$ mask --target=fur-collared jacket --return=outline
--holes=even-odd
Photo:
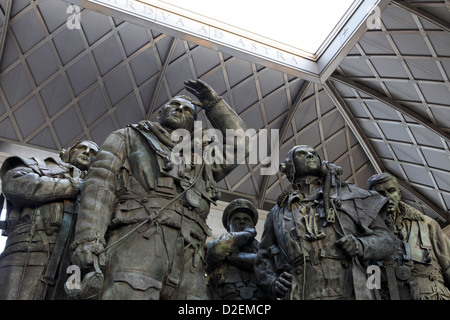
[[[396,250],[393,256],[392,263],[395,270],[395,277],[389,278],[389,273],[387,273],[387,280],[398,282],[399,299],[422,299],[426,300],[433,299],[450,299],[450,241],[436,221],[405,202],[400,201],[395,221],[394,222],[391,215],[386,215],[386,224],[396,236]],[[385,262],[384,266],[387,272],[389,264]],[[390,292],[391,296],[396,293]],[[393,290],[391,285],[390,290]]]

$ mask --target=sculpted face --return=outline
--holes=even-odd
[[[295,168],[295,178],[299,178],[311,175],[314,176],[320,176],[321,165],[321,161],[319,156],[317,152],[313,148],[309,146],[301,146],[294,151],[292,158]]]
[[[377,184],[373,186],[372,190],[376,191],[385,197],[389,199],[388,206],[388,213],[392,213],[396,212],[401,196],[401,192],[398,185],[397,181],[393,179],[390,179],[389,181],[382,183]]]
[[[87,170],[94,160],[96,156],[98,151],[98,147],[91,143],[86,141],[79,143],[73,147],[70,151],[69,159],[69,163],[75,166],[81,170]]]
[[[196,110],[194,104],[188,100],[181,97],[174,97],[170,102],[163,106],[159,116],[159,121],[162,126],[173,130],[180,129],[186,129],[190,132],[192,132],[194,127],[195,116]]]
[[[247,227],[254,228],[254,224],[252,219],[250,215],[248,213],[244,212],[236,212],[231,216],[229,224],[230,232],[238,232],[242,231]]]

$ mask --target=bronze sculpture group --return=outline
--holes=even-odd
[[[61,160],[12,157],[7,159],[1,168],[2,192],[7,204],[7,221],[1,225],[8,237],[4,252],[0,256],[0,299],[49,300],[67,299],[194,300],[245,300],[382,299],[387,300],[450,299],[450,241],[442,232],[436,222],[400,200],[400,192],[395,178],[387,174],[370,177],[366,191],[341,179],[342,168],[321,160],[314,148],[302,144],[290,150],[280,168],[290,183],[266,218],[261,242],[257,242],[255,228],[259,212],[250,200],[236,199],[227,206],[223,214],[225,233],[207,243],[211,231],[206,222],[211,204],[221,197],[216,185],[238,165],[238,161],[215,163],[197,162],[186,156],[180,163],[170,157],[177,143],[170,139],[176,130],[193,134],[198,108],[202,108],[211,124],[225,136],[226,130],[245,133],[245,123],[210,86],[199,80],[185,82],[186,89],[199,100],[193,102],[189,96],[176,96],[162,107],[156,122],[145,120],[110,133],[100,148],[92,141],[82,141],[61,154]],[[70,264],[79,267],[84,277],[80,287],[67,288],[67,268]],[[369,265],[381,266],[381,288],[374,290],[367,285],[367,269]],[[245,157],[249,155],[249,142],[244,138],[236,140],[235,150],[243,148]],[[206,150],[208,143],[202,143],[199,149]]]

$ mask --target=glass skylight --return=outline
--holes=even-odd
[[[252,40],[293,53],[313,58],[318,56],[329,40],[334,37],[340,26],[353,11],[360,1],[350,0],[276,0],[228,0],[224,2],[219,2],[208,0],[140,0],[145,2],[196,20],[208,23],[219,29],[226,30]]]
[[[322,83],[333,71],[368,28],[372,28],[372,21],[379,19],[379,15],[391,0],[230,0],[223,2],[208,0],[83,0],[89,4],[89,8],[114,17],[137,24],[164,34],[250,61],[315,82]],[[69,2],[77,2],[80,0],[65,0]]]

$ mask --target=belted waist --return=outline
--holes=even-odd
[[[50,226],[46,227],[41,223],[34,226],[33,231],[32,228],[33,225],[30,221],[25,223],[20,223],[16,225],[12,231],[8,234],[8,240],[10,243],[14,240],[15,241],[28,241],[30,233],[34,234],[39,231],[43,231],[48,236],[56,235],[59,232],[60,228],[59,226]]]
[[[302,265],[306,262],[313,261],[315,265],[316,264],[323,260],[327,259],[343,261],[343,264],[350,264],[349,259],[344,256],[340,256],[327,254],[323,251],[322,254],[318,253],[315,253],[315,255],[313,259],[309,254],[303,255],[298,256],[292,260],[290,264],[294,267],[296,267]]]
[[[8,236],[8,238],[5,249],[2,253],[2,256],[6,256],[12,253],[21,252],[51,252],[55,243],[60,227],[50,227],[46,229],[44,226],[32,228],[32,223],[24,223],[22,224],[18,224]]]
[[[189,232],[190,236],[202,241],[212,234],[211,229],[207,226],[206,221],[202,218],[194,211],[192,211],[176,203],[175,209],[169,209],[163,210],[160,214],[155,220],[162,225],[170,227],[175,229],[182,230],[182,234],[187,238],[188,236],[187,232]]]
[[[195,209],[191,210],[181,205],[177,201],[171,204],[170,203],[172,199],[162,198],[152,198],[148,196],[139,198],[131,198],[124,202],[118,203],[115,212],[114,217],[110,226],[112,229],[125,225],[140,223],[149,220],[141,229],[149,226],[155,223],[177,229],[182,229],[183,224],[189,223],[193,237],[204,240],[211,234],[211,230],[207,225],[205,220]],[[168,207],[161,211],[161,209],[168,204]]]

